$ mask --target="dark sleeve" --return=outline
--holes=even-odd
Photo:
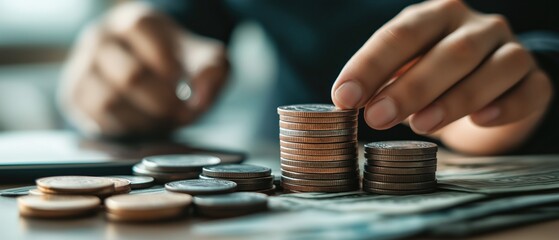
[[[539,65],[548,75],[551,79],[555,95],[551,102],[547,112],[543,120],[533,134],[517,152],[521,154],[526,154],[559,153],[559,100],[557,96],[559,93],[559,33],[550,31],[535,31],[519,35],[519,39],[526,48],[530,50],[536,59]]]
[[[155,7],[155,8],[169,16],[182,26],[196,33],[219,40],[225,43],[229,42],[233,29],[238,21],[225,4],[220,0],[148,0],[146,1]]]

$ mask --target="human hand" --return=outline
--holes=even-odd
[[[111,11],[104,18],[90,26],[82,33],[68,62],[59,92],[61,105],[69,120],[86,134],[112,136],[156,134],[170,130],[193,121],[210,106],[227,77],[229,66],[224,47],[221,43],[189,33],[178,27],[167,17],[140,3],[123,4]],[[186,75],[190,80],[189,84],[193,93],[192,97],[185,102],[177,97],[176,88],[179,80]]]
[[[410,6],[378,30],[347,63],[339,75],[332,89],[332,100],[340,108],[365,108],[365,119],[369,126],[376,129],[387,129],[409,118],[409,124],[416,133],[437,136],[445,135],[445,131],[464,133],[469,128],[459,127],[444,128],[457,120],[473,129],[498,127],[522,122],[522,126],[514,129],[524,129],[519,138],[526,136],[544,114],[553,95],[550,79],[537,65],[529,52],[516,42],[513,34],[505,18],[492,14],[484,14],[474,11],[458,0],[441,0],[425,2]],[[458,141],[455,147],[462,148]]]

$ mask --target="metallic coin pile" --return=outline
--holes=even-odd
[[[357,160],[357,110],[341,110],[332,105],[324,104],[306,104],[302,105],[282,106],[277,109],[279,115],[281,160],[282,178],[282,186],[285,192],[340,192],[357,190],[359,186],[359,172]]]
[[[196,214],[200,216],[212,218],[223,218],[240,216],[265,211],[268,209],[267,204],[268,200],[267,195],[261,193],[247,192],[238,192],[220,195],[200,196],[194,197],[194,206]]]
[[[140,194],[128,195],[119,195],[110,197],[105,200],[105,206],[107,211],[106,215],[109,220],[116,221],[136,222],[153,221],[174,218],[184,215],[192,202],[192,197],[187,194],[167,192],[163,192],[161,193]]]
[[[420,141],[387,141],[383,142],[373,142],[365,145],[365,158],[367,159],[364,170],[363,183],[363,190],[372,193],[394,195],[399,195],[429,193],[435,191],[437,186],[436,176],[435,176],[437,164],[437,145],[433,143]]]
[[[57,176],[42,178],[36,180],[37,190],[30,190],[30,193],[34,195],[91,195],[103,198],[117,194],[122,194],[130,192],[131,188],[131,182],[128,180],[123,178],[107,177],[74,176]]]
[[[207,155],[183,154],[179,154],[177,155],[161,155],[145,157],[142,162],[133,166],[134,175],[147,176],[153,177],[158,183],[165,183],[173,181],[188,179],[197,179],[203,167],[216,165],[222,162],[218,157]]]
[[[227,180],[236,183],[236,191],[243,192],[257,192],[272,195],[275,191],[275,187],[273,183],[273,177],[271,174],[271,169],[266,167],[247,164],[224,164],[222,165],[212,166],[203,168],[200,178],[204,180]]]

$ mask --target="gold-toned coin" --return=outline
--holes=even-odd
[[[354,166],[350,167],[327,168],[312,168],[296,167],[288,165],[281,164],[281,169],[284,170],[293,172],[304,173],[325,173],[323,174],[330,173],[342,173],[351,172],[355,171],[356,168]]]
[[[357,121],[357,116],[337,117],[297,117],[282,115],[280,115],[279,118],[282,121],[294,123],[314,123],[318,124],[331,123],[336,123],[353,122]]]
[[[192,197],[188,194],[168,192],[163,192],[161,193],[140,194],[130,195],[118,195],[110,197],[105,200],[105,206],[112,211],[118,212],[119,211],[141,211],[158,210],[178,208],[184,208],[190,205],[192,201]]]
[[[298,137],[322,137],[343,136],[356,135],[357,133],[357,128],[340,129],[332,130],[315,130],[311,131],[284,129],[286,128],[280,128],[280,134],[283,135]]]
[[[127,179],[114,177],[105,177],[113,181],[114,185],[114,194],[125,194],[130,192],[131,190],[131,181]]]
[[[353,160],[357,158],[357,154],[353,154],[335,155],[328,156],[308,155],[300,155],[281,152],[280,155],[281,158],[290,160],[311,161],[334,161],[349,160]]]
[[[282,106],[278,107],[277,110],[279,115],[301,117],[323,117],[327,118],[338,117],[355,116],[358,114],[358,110],[353,109],[347,110],[342,110],[331,104],[299,104],[301,105],[296,105]]]
[[[332,130],[345,129],[356,128],[357,126],[357,122],[332,123],[321,123],[323,124],[310,123],[304,124],[306,123],[294,123],[282,121],[280,120],[279,124],[280,128],[295,130],[303,130],[307,131],[322,130]]]
[[[285,141],[297,143],[336,143],[349,142],[353,142],[357,141],[357,136],[356,134],[344,136],[319,137],[299,137],[291,136],[280,134],[279,136],[280,140]]]
[[[357,143],[357,141],[348,142],[336,143],[297,143],[284,141],[280,141],[280,146],[283,147],[297,149],[305,149],[312,150],[310,149],[319,150],[344,149],[348,148],[352,148],[356,149],[358,148]]]
[[[323,155],[321,156],[328,155],[326,156],[339,155],[345,155],[350,154],[357,155],[357,148],[332,149],[324,150],[318,150],[310,149],[312,150],[303,149],[299,149],[283,147],[280,147],[280,151],[284,153],[286,153],[298,155],[311,155],[318,156]]]
[[[99,192],[108,189],[114,189],[114,183],[109,179],[100,177],[80,176],[58,176],[54,177],[48,177],[37,179],[36,183],[39,189],[41,190],[45,189],[54,192],[77,194]]]
[[[145,222],[161,220],[176,218],[184,215],[186,211],[184,207],[174,207],[176,208],[159,209],[153,210],[131,211],[121,211],[108,209],[106,213],[106,217],[112,221],[125,222]]]
[[[41,196],[30,195],[17,198],[20,215],[27,217],[50,218],[60,218],[81,216],[96,211],[100,203],[99,198],[92,196],[61,196],[45,195]]]
[[[356,168],[357,166],[357,159],[353,160],[331,161],[305,161],[295,160],[281,159],[281,164],[283,165],[287,165],[295,167],[317,168],[328,168],[347,167],[351,167]]]

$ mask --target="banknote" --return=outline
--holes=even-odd
[[[371,211],[372,212],[386,214],[401,214],[423,212],[441,209],[485,198],[487,196],[482,194],[452,191],[441,191],[425,194],[397,196],[369,194],[361,191],[353,191],[355,192],[333,193],[302,193],[286,194],[270,198],[269,206],[273,209],[282,210],[293,210],[316,209],[345,212]]]
[[[251,239],[360,239],[396,239],[414,235],[454,223],[532,207],[547,204],[559,202],[559,193],[548,193],[546,194],[536,194],[487,199],[457,206],[429,212],[395,215],[385,215],[372,211],[343,212],[313,209],[301,211],[290,211],[271,214],[264,214],[235,219],[204,223],[194,226],[192,230],[194,234],[205,237]]]

